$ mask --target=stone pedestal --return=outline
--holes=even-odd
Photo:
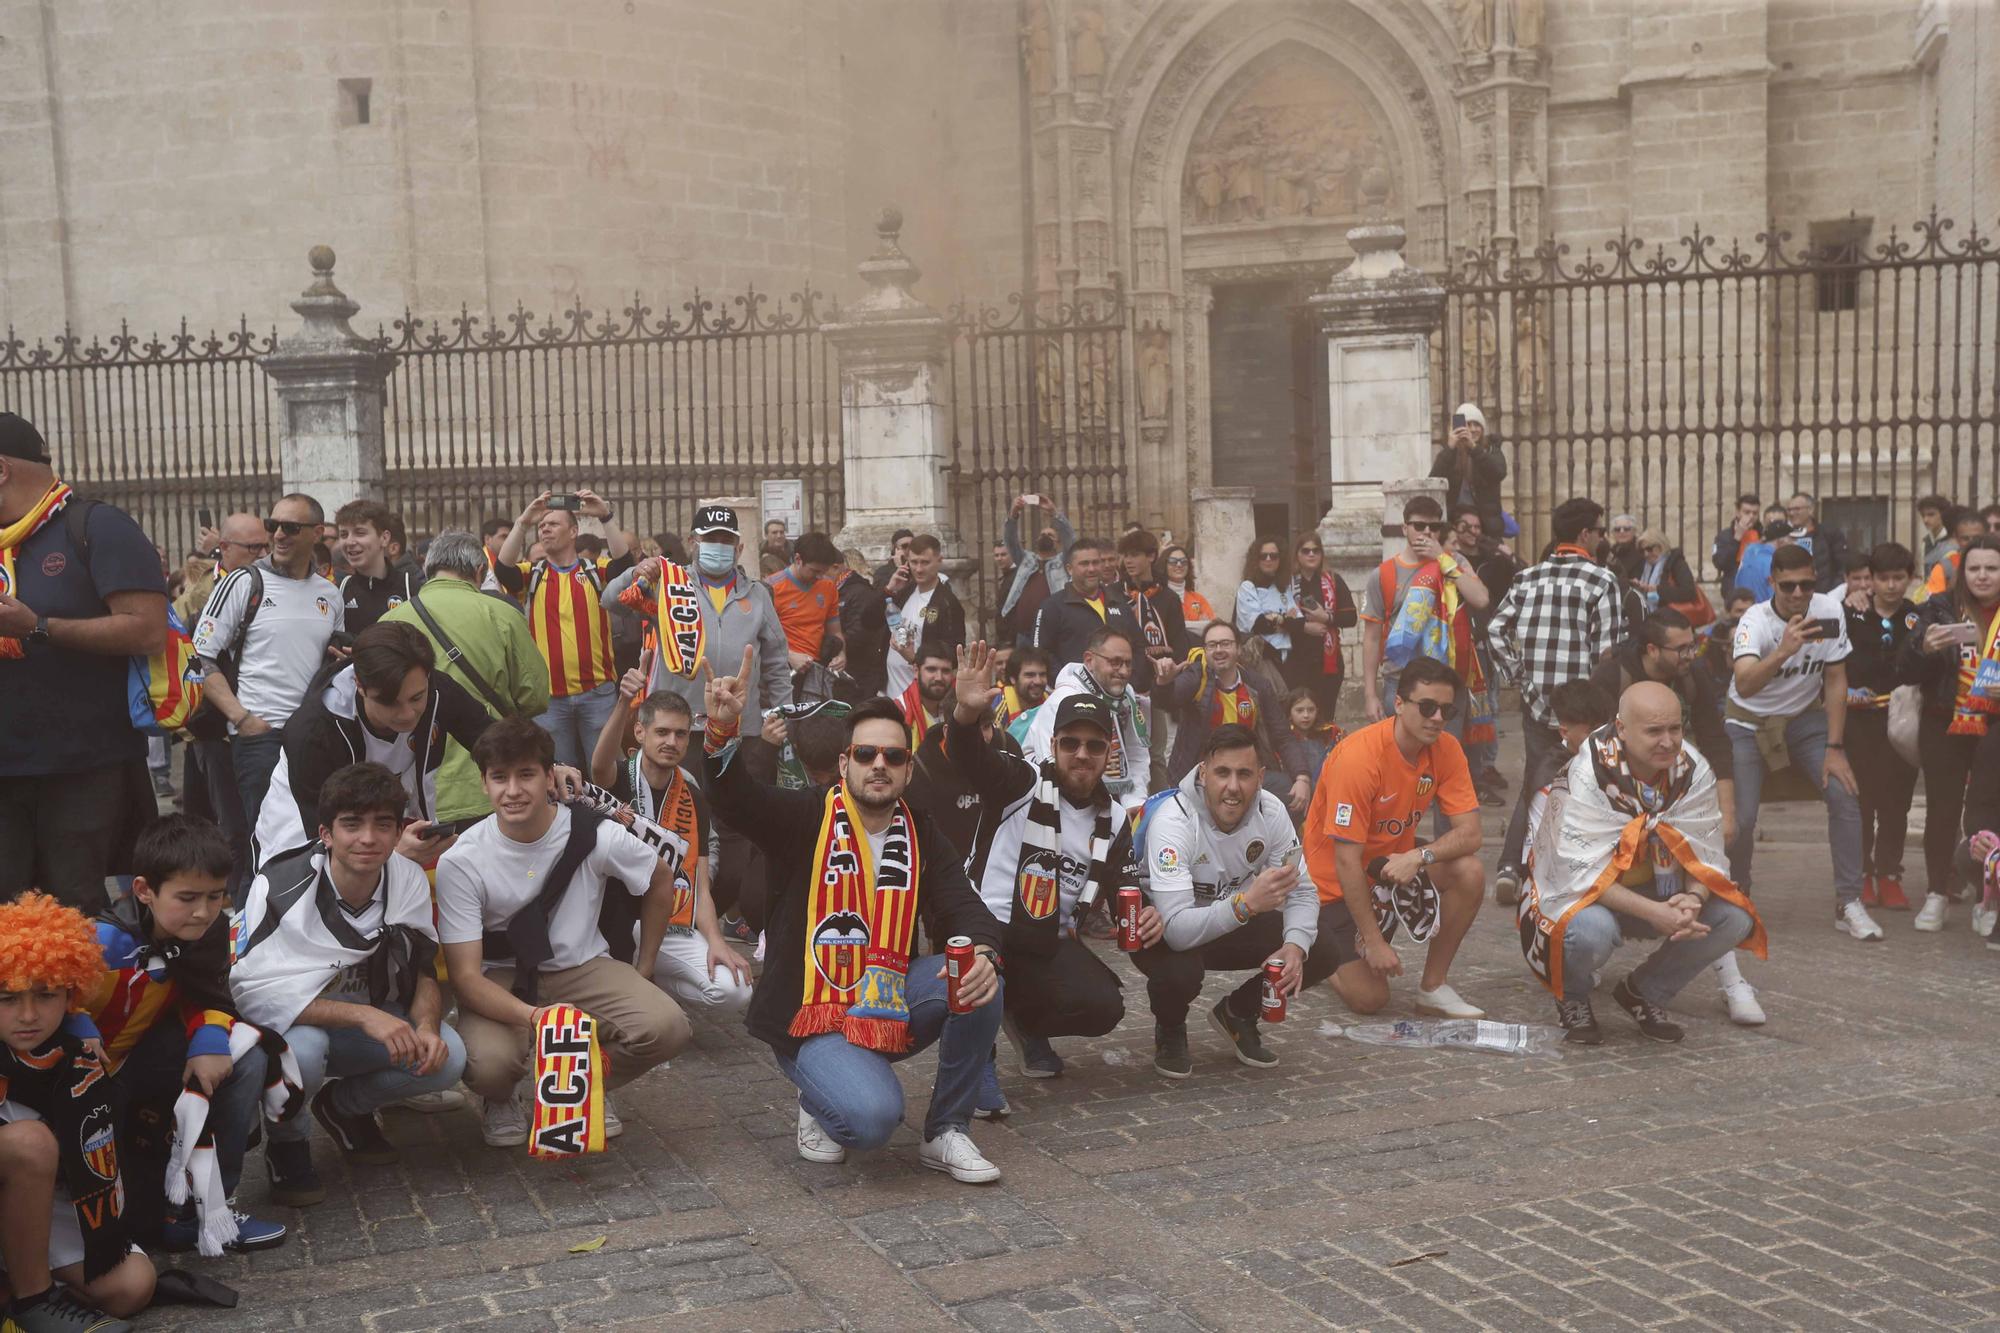
[[[1241,579],[1243,557],[1256,535],[1254,512],[1254,487],[1195,487],[1191,493],[1192,529],[1189,545],[1196,572],[1195,586],[1210,602],[1219,618],[1232,619],[1234,595]]]
[[[1310,300],[1327,343],[1332,499],[1319,528],[1329,564],[1360,594],[1361,584],[1381,562],[1385,544],[1400,545],[1400,509],[1407,492],[1398,492],[1391,521],[1384,523],[1389,486],[1427,475],[1434,450],[1429,338],[1442,318],[1445,295],[1440,284],[1402,258],[1407,235],[1399,225],[1374,224],[1350,230],[1346,237],[1356,256],[1353,263]]]
[[[280,403],[280,471],[284,491],[309,494],[322,505],[329,519],[340,506],[359,498],[381,499],[386,454],[383,423],[384,385],[397,359],[354,332],[349,322],[360,306],[342,293],[333,282],[335,254],[329,246],[315,246],[308,255],[315,280],[291,306],[302,318],[301,329],[280,341],[276,350],[259,361],[273,381]]]
[[[882,246],[858,271],[872,289],[822,330],[840,355],[846,523],[834,539],[841,549],[858,548],[872,561],[886,560],[898,528],[939,535],[948,564],[965,558],[952,519],[949,471],[953,436],[950,385],[951,328],[947,320],[910,294],[920,272],[898,247],[901,213],[886,208],[876,226]]]

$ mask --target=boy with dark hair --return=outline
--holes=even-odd
[[[1050,690],[1054,673],[1049,653],[1037,647],[1021,647],[1013,650],[1006,659],[1004,670],[1005,683],[994,701],[994,719],[996,727],[1007,730],[1018,743],[1025,735],[1034,713],[1046,698]]]
[[[465,1065],[465,1052],[457,1033],[443,1023],[444,1000],[433,970],[437,947],[428,880],[416,862],[396,854],[406,796],[398,777],[379,764],[359,763],[334,772],[320,789],[318,843],[269,861],[252,885],[241,925],[241,942],[229,983],[245,1018],[281,1032],[294,1051],[313,1116],[347,1157],[369,1164],[393,1164],[400,1154],[384,1135],[375,1112],[391,1102],[453,1087]],[[268,1151],[274,1203],[302,1207],[322,1201],[326,1193],[310,1160],[310,1123],[301,1117],[270,1126]]]
[[[0,1222],[0,1259],[11,1296],[3,1324],[10,1333],[128,1333],[128,1321],[152,1301],[155,1269],[144,1253],[130,1246],[127,1224],[118,1200],[122,1189],[110,1088],[96,1044],[62,1030],[66,1016],[102,979],[104,967],[90,922],[80,913],[32,892],[0,906],[0,1156],[0,1192],[7,1206]]]
[[[808,532],[799,538],[784,569],[766,579],[787,643],[791,667],[796,672],[819,660],[838,668],[845,666],[846,652],[840,617],[840,597],[831,575],[845,564],[839,552],[825,532]]]
[[[135,845],[133,891],[99,914],[94,927],[107,972],[84,997],[67,1030],[101,1042],[127,1151],[127,1219],[135,1238],[171,1252],[196,1248],[201,1224],[192,1202],[169,1209],[163,1194],[176,1102],[185,1087],[197,1084],[208,1099],[221,1192],[233,1201],[267,1075],[266,1049],[252,1040],[231,1057],[237,1010],[229,985],[231,950],[227,881],[233,860],[226,837],[213,823],[171,813],[140,834]],[[235,1250],[267,1249],[286,1240],[286,1226],[235,1212]]]
[[[1867,555],[1871,586],[1861,605],[1850,600],[1845,609],[1847,635],[1853,649],[1847,664],[1847,741],[1858,791],[1864,905],[1890,910],[1911,909],[1901,881],[1909,815],[1919,770],[1905,761],[1888,739],[1888,707],[1892,692],[1900,683],[1898,659],[1917,621],[1916,608],[1906,595],[1916,573],[1916,559],[1909,549],[1894,542],[1877,545]]]
[[[334,518],[341,550],[351,571],[337,585],[345,611],[345,630],[355,634],[378,622],[387,611],[409,600],[424,579],[412,566],[396,564],[402,537],[402,522],[381,502],[359,498],[337,509]]]

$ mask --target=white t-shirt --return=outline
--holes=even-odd
[[[235,693],[244,708],[278,729],[284,726],[303,701],[310,682],[327,660],[326,647],[333,634],[344,627],[344,610],[335,585],[315,572],[302,579],[289,579],[261,560],[256,567],[262,581],[263,600],[242,643]],[[245,613],[251,582],[247,569],[228,573],[215,587],[191,636],[194,653],[212,665],[230,650]]]
[[[372,895],[357,911],[336,893],[335,906],[359,935],[372,944],[382,933],[386,922],[387,871]],[[364,1004],[370,1003],[369,964],[364,961],[339,969],[321,992],[321,998]]]
[[[901,607],[899,624],[892,632],[892,646],[886,655],[887,675],[886,696],[899,701],[918,673],[915,663],[905,660],[893,645],[900,644],[914,652],[920,645],[924,624],[924,614],[941,582],[930,590],[914,589]]]
[[[1853,649],[1846,630],[1846,617],[1841,603],[1829,593],[1814,593],[1806,614],[1808,619],[1829,619],[1840,627],[1837,637],[1806,643],[1756,695],[1745,698],[1732,678],[1728,694],[1729,701],[1741,710],[1760,718],[1797,716],[1821,702],[1824,672],[1828,664],[1844,661]],[[1776,614],[1768,600],[1752,606],[1740,620],[1733,639],[1732,662],[1747,658],[1762,658],[1776,648],[1784,634],[1787,622]]]
[[[515,841],[500,830],[497,818],[487,818],[462,835],[437,863],[436,885],[439,941],[444,945],[478,942],[486,931],[503,931],[516,913],[534,901],[567,842],[572,820],[569,808],[559,808],[547,832],[532,844]],[[649,888],[660,859],[643,841],[613,821],[599,827],[595,847],[577,872],[552,915],[549,929],[551,956],[542,971],[572,969],[609,952],[597,925],[607,879],[618,878],[634,896],[642,896]]]

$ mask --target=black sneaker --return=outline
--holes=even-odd
[[[271,1180],[270,1198],[273,1203],[289,1207],[307,1207],[323,1202],[326,1196],[326,1190],[311,1160],[309,1140],[271,1140],[266,1145],[266,1158]]]
[[[1156,1022],[1154,1067],[1159,1074],[1175,1080],[1187,1079],[1192,1070],[1185,1025],[1171,1028]]]
[[[1522,883],[1526,873],[1518,867],[1510,866],[1500,866],[1497,871],[1494,880],[1494,893],[1496,903],[1501,906],[1510,907],[1518,905],[1522,895]]]
[[[1595,1046],[1602,1044],[1603,1035],[1595,1017],[1590,1000],[1587,996],[1579,1000],[1557,1000],[1556,1005],[1559,1022],[1566,1032],[1565,1041],[1573,1044]]]
[[[730,913],[723,916],[719,923],[721,930],[725,937],[733,942],[753,947],[757,940],[757,935],[740,916]]]
[[[56,1285],[36,1305],[20,1311],[8,1304],[0,1324],[8,1333],[129,1333],[133,1326],[130,1322],[112,1317],[80,1301],[64,1287]]]
[[[1237,1058],[1243,1064],[1257,1068],[1270,1068],[1280,1063],[1278,1057],[1263,1045],[1259,1031],[1259,1020],[1255,1018],[1240,1018],[1227,1011],[1227,997],[1210,1010],[1209,1017],[1212,1026],[1231,1041]]]
[[[1617,984],[1612,997],[1635,1021],[1643,1034],[1654,1040],[1669,1043],[1681,1042],[1685,1031],[1667,1017],[1666,1011],[1644,999],[1631,989],[1628,977]]]
[[[1066,1066],[1048,1039],[1024,1034],[1010,1018],[1003,1023],[1003,1031],[1016,1053],[1024,1076],[1031,1079],[1045,1079],[1060,1076]]]
[[[400,1152],[385,1138],[374,1112],[358,1115],[338,1111],[333,1102],[333,1093],[339,1085],[338,1080],[327,1079],[310,1102],[313,1116],[347,1158],[366,1164],[387,1165],[400,1161]]]

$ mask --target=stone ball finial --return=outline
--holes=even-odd
[[[1366,209],[1372,213],[1378,212],[1386,206],[1393,184],[1389,171],[1379,165],[1371,165],[1363,171],[1360,181],[1360,192]]]
[[[309,251],[308,259],[316,277],[324,278],[331,274],[335,266],[336,258],[334,250],[328,245],[321,244],[313,246]]]
[[[881,208],[876,221],[876,230],[879,236],[886,245],[894,245],[899,238],[904,222],[904,216],[900,209],[892,205]]]

